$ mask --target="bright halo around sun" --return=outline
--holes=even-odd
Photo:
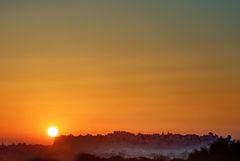
[[[52,126],[47,129],[47,133],[49,137],[56,137],[58,135],[59,131],[57,127]]]

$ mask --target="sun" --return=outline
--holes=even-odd
[[[47,129],[47,133],[49,137],[56,137],[58,135],[59,131],[57,127],[53,126],[52,126]]]

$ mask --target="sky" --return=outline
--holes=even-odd
[[[0,0],[0,7],[0,137],[3,142],[22,142],[48,144],[52,141],[46,134],[47,127],[53,125],[57,126],[62,134],[103,134],[117,130],[123,130],[135,133],[158,133],[165,132],[206,134],[210,131],[222,135],[230,134],[240,140],[240,62],[240,1],[236,0],[222,1],[194,1],[122,0],[108,0],[104,1],[94,0],[77,1],[49,0],[34,1],[28,0]]]

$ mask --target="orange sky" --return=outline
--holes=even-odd
[[[52,143],[46,135],[47,126],[54,125],[59,127],[61,134],[67,134],[106,133],[115,130],[122,130],[147,133],[169,131],[176,133],[193,133],[202,134],[211,131],[222,135],[231,134],[236,138],[240,138],[240,130],[239,126],[240,118],[240,84],[239,45],[240,41],[239,26],[239,14],[235,4],[208,4],[201,2],[197,5],[192,3],[180,2],[175,3],[163,2],[119,2],[115,1],[111,3],[73,2],[12,2],[1,2],[0,15],[1,21],[0,36],[0,138],[7,142],[25,141],[31,143]]]

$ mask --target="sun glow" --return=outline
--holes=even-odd
[[[53,126],[52,126],[47,129],[47,133],[49,137],[56,137],[57,136],[59,132],[58,128],[57,128]]]

